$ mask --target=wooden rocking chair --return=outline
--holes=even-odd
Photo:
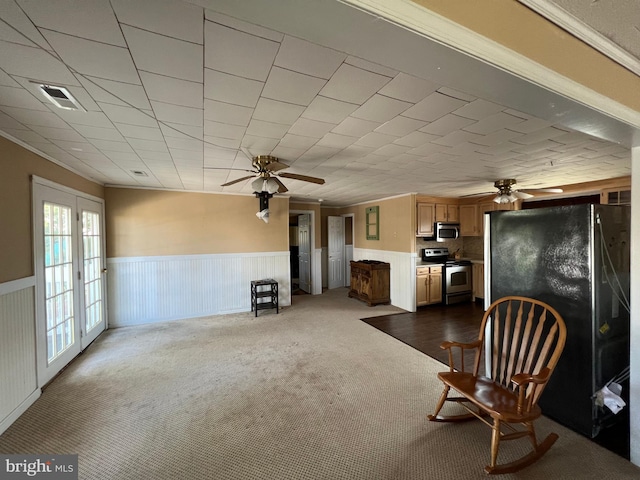
[[[432,421],[460,421],[478,418],[492,428],[491,454],[490,463],[484,470],[489,474],[509,473],[519,470],[537,461],[551,447],[559,436],[552,432],[541,443],[537,441],[533,423],[542,413],[537,403],[557,363],[565,344],[566,328],[563,320],[556,310],[541,301],[517,296],[508,296],[495,301],[484,314],[477,341],[472,343],[444,342],[440,347],[449,351],[450,371],[438,373],[438,378],[446,385],[433,414],[427,417]],[[500,441],[525,437],[529,437],[534,450],[518,460],[497,466],[498,453]],[[446,401],[455,402],[464,407],[469,413],[455,416],[443,416],[439,414]],[[476,349],[475,364],[471,373],[464,370],[464,353],[465,349]],[[480,365],[484,361],[483,348],[491,349],[490,371],[484,376],[478,376]],[[454,352],[460,351],[460,370],[454,367]],[[451,388],[461,396],[448,397]],[[517,429],[511,424],[522,424],[525,428]],[[502,427],[507,427],[511,433],[503,433]],[[488,422],[487,416],[494,420]]]

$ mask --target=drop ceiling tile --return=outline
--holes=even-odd
[[[386,122],[403,112],[413,104],[376,94],[356,110],[353,112],[352,116],[354,117],[381,123]]]
[[[305,118],[322,122],[337,124],[341,123],[344,119],[356,110],[358,106],[351,103],[344,102],[324,97],[317,96],[309,105],[302,115]]]
[[[444,145],[452,147],[461,143],[469,142],[473,142],[478,143],[485,136],[463,131],[454,131],[442,137],[433,140],[433,143]]]
[[[205,85],[204,94],[205,98],[218,101],[252,108],[256,105],[264,86],[262,82],[243,78],[209,69],[205,69]]]
[[[399,72],[395,70],[378,64],[373,63],[357,57],[349,56],[345,59],[344,63],[351,65],[358,68],[362,69],[385,76],[391,78],[395,77]]]
[[[202,152],[204,147],[201,141],[196,139],[184,138],[177,138],[169,137],[166,139],[166,143],[170,150],[176,149],[192,151],[197,152]]]
[[[204,125],[204,133],[205,135],[229,139],[242,139],[246,131],[246,127],[233,125],[205,120]]]
[[[46,41],[42,36],[33,23],[27,16],[22,8],[15,1],[4,1],[0,10],[3,22],[7,27],[11,26],[10,30],[12,34],[11,39],[7,38],[8,41],[16,38],[12,36],[19,31],[20,35],[16,43],[32,44],[36,44],[43,48],[50,48]]]
[[[274,64],[285,69],[324,79],[329,79],[339,67],[346,57],[346,55],[331,49],[315,44],[287,35],[284,39],[276,57]]]
[[[356,142],[358,138],[351,136],[341,135],[329,132],[315,144],[318,146],[331,147],[340,149],[345,148],[350,145]]]
[[[144,169],[145,166],[135,152],[124,152],[112,150],[106,150],[102,152],[116,164],[124,168],[139,169]]]
[[[361,105],[372,96],[391,79],[388,77],[384,76],[345,64],[342,64],[321,90],[320,95],[334,99]]]
[[[159,125],[165,139],[171,137],[189,139],[203,139],[203,127],[195,126],[182,125],[164,121],[159,123]]]
[[[499,113],[486,117],[464,128],[465,131],[480,134],[489,134],[501,129],[506,128],[513,129],[511,128],[524,121],[523,119],[499,111]]]
[[[445,152],[450,150],[450,147],[433,143],[427,143],[412,149],[407,152],[412,155],[420,156],[422,157],[431,155],[435,153]]]
[[[9,75],[7,73],[0,69],[0,85],[12,87],[20,87],[21,84],[20,84]]]
[[[480,136],[473,142],[480,145],[490,146],[497,145],[504,142],[510,141],[514,141],[523,135],[519,133],[504,129],[488,135]]]
[[[181,164],[183,165],[188,164],[192,164],[197,167],[201,167],[203,164],[203,152],[195,150],[186,150],[175,148],[170,148],[169,150],[173,159],[175,160],[176,165]]]
[[[4,22],[0,22],[0,40],[9,43],[16,44],[20,44],[26,46],[33,47],[37,47],[37,45],[8,24]]]
[[[206,22],[205,27],[205,38],[207,47],[205,51],[205,67],[238,76],[263,82],[267,79],[270,70],[279,48],[279,43],[232,29],[216,23]]]
[[[288,164],[294,161],[306,152],[306,148],[292,148],[284,146],[280,144],[276,146],[271,154],[283,160]]]
[[[311,137],[298,135],[290,133],[288,133],[280,140],[280,145],[291,148],[304,149],[308,149],[318,141],[318,138]]]
[[[41,101],[28,91],[22,88],[4,86],[0,86],[0,106],[4,106],[21,108],[35,110],[50,111]]]
[[[475,120],[470,119],[451,114],[447,114],[421,128],[420,131],[427,133],[443,136],[473,124]]]
[[[158,162],[163,164],[168,163],[172,163],[173,161],[166,146],[167,145],[162,144],[165,146],[165,151],[158,151],[147,149],[135,148],[134,144],[134,149],[140,158],[146,161],[151,161]],[[146,147],[147,145],[143,143],[142,146]],[[139,142],[147,142],[141,140]]]
[[[404,145],[388,144],[381,147],[372,152],[373,156],[374,155],[389,157],[395,157],[406,153],[410,148],[410,147]]]
[[[553,127],[546,127],[548,128],[539,129],[527,134],[521,135],[513,140],[514,142],[522,144],[531,144],[555,138],[564,136],[567,132]]]
[[[128,137],[127,142],[139,155],[140,151],[155,152],[169,152],[164,141],[160,141],[137,138],[133,138]]]
[[[81,76],[80,80],[85,88],[91,95],[94,100],[98,102],[131,107],[149,110],[151,109],[146,93],[141,85],[135,85],[87,76]]]
[[[113,152],[134,153],[130,145],[124,141],[117,141],[97,139],[90,139],[91,144],[104,153],[109,151]]]
[[[300,136],[311,137],[315,139],[319,139],[332,130],[336,125],[332,123],[322,122],[303,118],[299,118],[291,127],[288,132],[295,136],[299,135]]]
[[[198,108],[202,108],[203,104],[203,84],[201,83],[178,79],[147,72],[140,72],[140,76],[149,99],[177,105]]]
[[[90,143],[85,141],[81,142],[75,142],[62,140],[52,139],[51,142],[64,150],[72,152],[74,151],[81,152],[100,153],[96,147]]]
[[[169,0],[137,0],[133,3],[129,0],[112,0],[111,3],[120,22],[129,25],[168,36],[199,44],[203,44],[203,9],[185,2],[176,2]]]
[[[364,146],[368,147],[379,148],[383,146],[396,140],[396,137],[379,133],[373,132],[364,136],[357,141],[356,145]]]
[[[51,140],[52,139],[62,140],[74,142],[80,142],[84,141],[83,137],[75,130],[71,128],[54,128],[34,125],[30,128],[34,131],[43,137]]]
[[[214,146],[217,146],[227,148],[239,149],[241,144],[241,138],[237,139],[233,139],[211,136],[205,136],[204,139],[205,142]]]
[[[69,128],[69,125],[62,120],[59,116],[51,112],[47,112],[25,109],[10,107],[3,107],[2,111],[12,117],[19,122],[27,126],[42,126],[58,128]]]
[[[462,100],[456,99],[436,92],[434,92],[404,112],[403,116],[425,121],[432,122],[447,114],[467,104]]]
[[[80,125],[74,125],[74,129],[78,131],[82,136],[88,139],[96,139],[116,141],[125,141],[123,137],[117,129],[112,127],[108,128]]]
[[[78,85],[78,81],[64,64],[46,51],[36,48],[0,42],[0,64],[3,70],[9,74],[21,77],[41,80],[52,84],[61,86]]]
[[[117,123],[150,127],[157,127],[158,123],[154,117],[138,109],[130,107],[125,107],[103,103],[99,103],[99,104],[103,111],[114,124]]]
[[[286,134],[289,129],[289,125],[277,124],[279,123],[266,122],[259,120],[253,119],[247,129],[247,134],[252,135],[279,139]]]
[[[208,99],[205,99],[204,104],[204,119],[232,125],[242,126],[247,127],[252,117],[254,110],[251,108],[217,101]],[[258,106],[262,100],[261,98],[258,102]]]
[[[120,131],[121,134],[129,139],[136,139],[156,141],[160,141],[164,142],[164,138],[159,127],[149,127],[125,124],[115,124],[116,128]]]
[[[447,87],[440,87],[437,91],[445,95],[458,99],[468,102],[473,102],[478,98],[463,92]]]
[[[209,9],[205,9],[205,19],[234,29],[243,32],[247,33],[270,40],[281,43],[284,37],[284,34],[260,26],[245,22],[229,16],[227,16]]]
[[[157,120],[160,121],[170,121],[182,125],[199,126],[199,127],[203,126],[203,109],[180,106],[156,101],[151,101]]]
[[[278,144],[280,140],[270,138],[253,136],[251,135],[245,135],[242,140],[241,145],[251,151],[253,155],[258,155],[265,154],[265,152],[271,152]]]
[[[267,98],[305,106],[309,105],[327,81],[324,80],[273,66],[263,90],[262,96]]]
[[[32,130],[17,129],[7,128],[3,128],[3,132],[8,134],[17,139],[21,141],[29,144],[37,142],[44,143],[49,143],[46,139],[34,131]]]
[[[231,149],[211,146],[209,145],[205,145],[204,152],[204,159],[218,159],[226,161],[234,161],[237,155],[237,149]]]
[[[304,110],[303,106],[277,101],[262,97],[259,99],[258,103],[253,114],[253,119],[260,120],[287,125],[292,125],[300,116]]]
[[[198,82],[202,82],[203,62],[203,46],[160,35],[123,25],[122,28],[133,59],[138,69],[177,78]],[[108,75],[103,77],[110,78]]]
[[[348,117],[332,129],[332,133],[357,137],[360,137],[375,130],[382,134],[387,132],[381,132],[376,128],[380,127],[380,123],[356,118],[354,117]]]
[[[10,128],[11,129],[23,129],[28,130],[29,128],[8,115],[0,110],[0,129]]]
[[[392,80],[378,92],[382,95],[412,103],[416,103],[422,100],[429,95],[437,90],[438,85],[428,81],[409,75],[402,73],[398,73]]]
[[[375,129],[376,132],[392,135],[399,137],[401,137],[421,128],[427,124],[426,122],[401,116],[397,116]]]
[[[394,139],[393,143],[399,145],[403,145],[414,148],[429,142],[441,143],[437,141],[442,137],[433,135],[418,131],[414,131],[402,137]]]
[[[45,2],[34,0],[20,0],[20,5],[37,27],[64,33],[81,38],[94,40],[103,43],[124,47],[125,45],[119,26],[110,4],[101,0],[84,0],[80,2],[69,0],[49,0]]]
[[[456,115],[475,120],[479,120],[504,110],[503,106],[485,100],[479,99],[465,105],[454,112]]]
[[[51,31],[45,31],[44,36],[60,56],[64,62],[76,71],[82,74],[118,81],[130,83],[138,83],[139,81],[137,73],[128,50],[124,47],[120,47],[80,38]]]

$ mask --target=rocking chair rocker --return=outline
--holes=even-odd
[[[491,454],[490,463],[484,470],[491,474],[511,473],[532,464],[545,454],[558,438],[557,434],[551,433],[541,443],[537,441],[533,423],[542,413],[537,403],[557,363],[565,344],[566,328],[563,320],[556,310],[541,301],[519,296],[508,296],[495,301],[484,314],[477,341],[470,343],[444,342],[440,348],[448,350],[450,371],[438,373],[438,377],[445,385],[434,414],[427,417],[432,421],[462,421],[478,418],[492,428]],[[502,465],[497,464],[500,441],[520,438],[529,436],[533,448],[531,452],[518,460]],[[451,416],[440,416],[440,412],[446,401],[458,403],[470,413]],[[464,353],[465,349],[476,349],[475,364],[471,373],[464,370]],[[484,359],[483,348],[491,349],[490,371],[484,376],[478,376],[480,365]],[[454,367],[454,349],[460,349],[460,370]],[[448,397],[451,389],[461,396]],[[516,429],[512,424],[522,424],[525,428]],[[504,433],[501,427],[507,427],[511,433]],[[494,421],[488,422],[487,415]]]

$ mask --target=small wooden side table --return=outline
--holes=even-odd
[[[275,308],[277,313],[279,313],[278,296],[278,282],[273,279],[265,279],[261,280],[251,281],[251,311],[255,311],[255,318],[258,314],[258,310]]]

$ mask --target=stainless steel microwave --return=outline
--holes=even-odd
[[[436,222],[434,229],[434,236],[436,241],[441,242],[445,241],[459,238],[459,232],[460,228],[459,224],[440,222]]]

